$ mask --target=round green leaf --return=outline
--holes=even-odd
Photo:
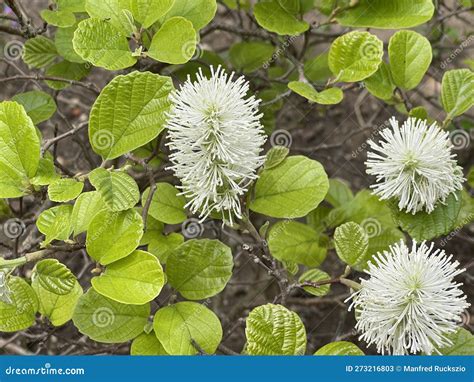
[[[288,85],[289,89],[307,99],[312,102],[320,104],[328,105],[340,103],[343,98],[343,91],[339,88],[331,88],[318,92],[308,83],[299,81],[298,81],[291,81]]]
[[[117,70],[126,68],[135,64],[137,60],[132,54],[129,48],[128,42],[126,38],[117,27],[107,20],[95,18],[92,18],[80,21],[72,39],[74,49],[80,57],[96,66],[102,67],[111,70]]]
[[[44,244],[48,244],[54,240],[67,240],[72,233],[71,216],[73,206],[66,204],[53,207],[41,213],[36,223],[38,230],[45,235],[45,239]]]
[[[57,58],[57,53],[55,45],[53,41],[41,35],[27,40],[24,46],[23,53],[23,59],[25,63],[29,66],[33,68],[42,68],[50,65]]]
[[[457,69],[445,72],[442,79],[441,100],[444,109],[448,114],[451,119],[464,113],[474,105],[474,73],[468,69]]]
[[[113,211],[121,211],[129,209],[133,207],[138,203],[140,196],[138,186],[134,179],[126,173],[122,171],[109,171],[102,168],[98,168],[89,173],[89,180],[94,187],[98,190],[109,209]]]
[[[261,68],[270,61],[275,50],[274,46],[268,43],[255,41],[250,42],[242,42],[234,44],[229,51],[229,58],[234,68],[245,73],[250,73]]]
[[[30,183],[34,185],[39,185],[41,186],[50,184],[56,180],[60,178],[60,177],[56,172],[55,166],[53,160],[52,153],[46,152],[43,158],[40,158],[39,162],[38,169],[35,176],[31,178]]]
[[[54,99],[48,94],[44,92],[40,91],[30,91],[28,92],[20,93],[12,97],[12,101],[16,101],[23,106],[27,114],[31,119],[34,124],[37,124],[44,121],[49,119],[55,112],[57,108]]]
[[[280,35],[298,35],[308,30],[309,28],[309,24],[303,21],[298,20],[295,16],[283,8],[277,0],[268,0],[270,1],[260,2],[254,5],[254,15],[259,25],[269,31],[274,32]]]
[[[128,256],[122,259],[108,265],[105,271],[101,276],[92,278],[91,282],[94,289],[99,293],[111,299],[122,303],[138,305],[143,304],[152,300],[159,294],[164,284],[164,275],[163,270],[157,258],[148,252],[137,250]]]
[[[179,224],[185,221],[187,218],[184,208],[186,201],[185,196],[179,195],[179,191],[172,185],[168,183],[157,183],[155,192],[152,198],[149,210],[149,215],[158,220],[167,224]],[[148,187],[143,193],[142,198],[142,205],[144,206],[148,197],[150,190]]]
[[[268,237],[268,243],[271,255],[281,261],[284,261],[307,265],[311,267],[319,265],[325,260],[327,249],[319,245],[319,234],[311,227],[302,223],[291,221],[280,221],[271,227]]]
[[[181,245],[184,241],[184,236],[180,234],[176,233],[171,233],[167,235],[164,235],[160,233],[153,237],[150,241],[148,245],[148,251],[157,257],[161,263],[166,264],[169,254],[175,249]]]
[[[200,30],[210,22],[215,16],[217,9],[217,5],[216,0],[175,0],[170,10],[166,13],[165,20],[177,16],[183,17],[192,22],[193,26],[196,30]]]
[[[418,212],[415,215],[401,211],[394,207],[394,217],[402,229],[410,234],[410,236],[419,241],[428,240],[448,234],[455,228],[457,219],[462,205],[460,193],[453,193],[448,196],[445,204],[440,204],[429,214],[423,211]]]
[[[75,307],[80,296],[82,296],[83,292],[82,288],[75,278],[72,289],[65,294],[57,294],[48,289],[44,288],[40,281],[41,279],[38,277],[33,279],[32,286],[38,297],[39,303],[39,312],[43,315],[47,317],[54,326],[60,326],[69,321],[72,317]]]
[[[32,121],[21,105],[15,102],[5,101],[0,103],[0,198],[13,198],[23,196],[29,192],[28,185],[28,178],[32,178],[35,175],[38,168],[40,155],[40,145],[38,135]]]
[[[166,273],[168,277],[169,284],[179,291],[185,298],[193,300],[201,300],[215,295],[221,292],[225,287],[232,275],[233,259],[231,249],[217,240],[202,239],[202,240],[193,239],[186,242],[171,252],[167,259]]]
[[[377,71],[372,75],[364,80],[365,85],[368,91],[373,95],[383,100],[390,100],[396,87],[393,81],[391,74],[389,65],[384,62],[382,62]]]
[[[45,9],[40,12],[41,17],[49,24],[59,27],[68,27],[74,25],[76,21],[75,15],[72,12],[63,10],[54,11],[47,9]]]
[[[143,333],[132,341],[130,352],[131,355],[146,356],[168,355],[168,354],[161,343],[156,336],[154,332],[147,334],[148,333]]]
[[[37,263],[34,269],[32,279],[37,281],[38,284],[47,291],[59,295],[66,295],[73,289],[76,283],[76,278],[66,266],[55,259],[45,259]]]
[[[339,81],[348,82],[355,82],[360,81],[370,76],[376,72],[382,61],[383,51],[383,42],[374,35],[367,32],[352,31],[337,38],[332,44],[329,53],[328,63],[330,69]]]
[[[130,210],[119,212],[104,210],[97,213],[92,220],[89,225],[86,242],[86,248],[89,255],[95,260],[105,265],[121,259],[127,256],[135,250],[139,244],[143,233],[143,223],[142,218],[138,212],[134,210]]]
[[[130,36],[134,28],[134,23],[133,16],[130,11],[126,9],[126,1],[122,0],[85,0],[85,8],[90,17],[108,21],[113,25],[122,36],[126,37]],[[138,1],[134,0],[132,1],[136,2]]]
[[[318,162],[307,158],[303,156],[293,156],[286,158],[279,166],[269,169],[265,169],[261,174],[255,185],[255,196],[250,205],[250,210],[269,216],[279,218],[291,218],[302,217],[306,215],[312,210],[316,208],[324,198],[329,188],[329,184],[327,175],[322,165]]]
[[[415,88],[421,81],[424,75],[428,69],[432,59],[432,54],[431,45],[427,38],[413,31],[403,30],[395,33],[389,40],[388,51],[390,63],[390,68],[394,83],[399,87],[403,89],[408,90]]]
[[[394,1],[380,0],[358,0],[355,5],[342,12],[338,13],[336,18],[339,24],[344,26],[359,27],[367,27],[385,29],[410,28],[424,23],[428,21],[432,18],[434,12],[434,8],[432,0],[398,0]]]
[[[267,152],[265,161],[264,166],[265,169],[270,169],[275,167],[282,163],[284,159],[288,156],[289,152],[288,148],[284,146],[274,146]]]
[[[64,202],[72,200],[78,197],[81,193],[84,187],[84,183],[68,178],[60,179],[55,181],[48,186],[48,196],[51,201],[58,202]]]
[[[116,77],[104,88],[92,107],[89,128],[89,137],[93,150],[105,159],[113,159],[146,144],[153,139],[164,129],[166,114],[169,110],[171,103],[168,97],[173,87],[172,82],[170,78],[147,72],[142,73],[136,71],[126,75],[120,75]]]
[[[80,297],[75,309],[72,317],[74,324],[80,332],[95,341],[105,343],[121,343],[133,339],[142,333],[147,323],[150,312],[150,308],[149,304],[139,305],[128,305],[117,302],[98,294],[95,290],[91,288],[85,294]]]
[[[369,242],[369,237],[361,226],[353,222],[348,222],[336,228],[334,235],[334,241],[337,254],[342,261],[351,266],[356,266],[364,262],[368,250]]]
[[[66,61],[62,61],[49,67],[46,71],[46,76],[56,77],[68,80],[80,80],[87,76],[90,70],[90,65],[87,63],[79,63]],[[71,85],[68,82],[51,80],[47,80],[46,83],[50,88],[57,90],[61,90]]]
[[[125,8],[129,10],[132,14],[135,20],[142,24],[143,28],[148,28],[157,21],[161,17],[165,15],[171,8],[175,1],[176,0],[143,0],[139,1],[133,0],[120,0],[120,5]]]
[[[318,282],[331,279],[331,277],[325,272],[319,269],[311,269],[305,272],[301,275],[299,279],[299,283],[310,282]],[[330,289],[330,284],[326,284],[318,287],[308,286],[302,287],[305,291],[315,296],[321,297],[329,293]]]
[[[350,342],[344,341],[336,341],[338,342],[333,342],[323,346],[314,353],[314,355],[319,356],[329,355],[344,356],[362,356],[364,355],[363,351],[354,344]]]
[[[289,310],[282,305],[266,304],[253,309],[250,313],[246,321],[246,327],[245,332],[247,340],[246,353],[252,355],[304,355],[306,348],[306,332],[303,323],[297,314]]]
[[[8,278],[6,285],[10,292],[9,296],[11,303],[7,303],[0,300],[0,332],[13,332],[23,330],[31,326],[35,323],[35,316],[38,309],[38,300],[34,291],[28,283],[22,278],[12,276]]]
[[[455,333],[448,334],[447,336],[453,343],[452,345],[447,347],[438,349],[442,355],[472,356],[474,353],[474,335],[467,330],[463,328],[459,328]]]
[[[77,199],[74,205],[71,217],[71,221],[72,223],[74,236],[76,236],[83,232],[87,231],[88,228],[91,221],[96,214],[106,208],[104,203],[99,192],[95,191],[91,192],[87,192],[80,195]]]
[[[167,353],[171,355],[194,355],[198,353],[194,343],[208,354],[213,354],[216,350],[222,338],[222,328],[219,319],[211,310],[200,304],[192,302],[179,302],[179,303],[162,308],[158,310],[154,318],[153,328],[158,339]]]
[[[182,64],[188,62],[193,56],[196,49],[197,39],[196,32],[191,22],[182,17],[174,17],[167,20],[153,37],[150,47],[147,53],[149,56],[159,61],[172,64]]]
[[[79,63],[83,63],[85,62],[74,50],[72,42],[73,36],[74,38],[74,33],[77,28],[77,24],[71,27],[63,28],[58,28],[55,35],[55,45],[58,53],[67,60],[71,62]]]

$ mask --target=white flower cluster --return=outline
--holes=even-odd
[[[379,144],[371,140],[368,142],[373,151],[368,153],[367,168],[367,173],[376,177],[376,184],[371,186],[376,194],[383,200],[394,198],[398,200],[398,206],[400,210],[405,210],[414,214],[424,209],[427,213],[431,213],[438,202],[444,203],[448,195],[462,188],[463,179],[462,168],[457,165],[448,133],[437,127],[436,123],[428,126],[425,121],[414,118],[408,118],[400,129],[397,119],[392,117],[390,121],[392,128],[384,129],[381,133],[382,140]]]
[[[203,219],[213,212],[218,212],[228,224],[232,224],[234,218],[241,218],[241,208],[240,197],[245,194],[250,183],[257,178],[256,169],[262,165],[265,157],[260,155],[265,138],[258,108],[260,101],[253,96],[246,98],[250,86],[243,76],[234,80],[234,74],[228,75],[219,66],[216,71],[211,67],[211,78],[206,78],[200,70],[194,83],[190,78],[171,97],[174,107],[170,113],[167,125],[172,169],[181,182],[182,193],[190,200],[187,205],[193,213],[197,213]]]
[[[454,282],[453,278],[465,270],[457,268],[460,263],[451,261],[453,255],[447,256],[443,250],[433,250],[433,244],[429,247],[423,242],[419,247],[414,242],[411,250],[403,241],[390,247],[390,251],[377,254],[369,265],[369,279],[361,281],[362,288],[352,296],[353,302],[350,308],[355,307],[357,323],[356,328],[361,334],[360,338],[370,345],[375,344],[378,352],[399,355],[420,353],[431,354],[444,347],[453,345],[447,335],[458,330],[457,324],[461,321],[462,313],[469,306],[459,284]]]

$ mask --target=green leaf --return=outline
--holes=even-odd
[[[34,68],[42,68],[50,65],[56,59],[57,55],[56,48],[53,41],[43,36],[38,36],[27,40],[24,46],[23,51],[23,60],[29,67]]]
[[[57,174],[53,160],[52,153],[46,152],[43,158],[40,158],[38,168],[35,176],[30,179],[30,183],[34,185],[38,185],[42,186],[44,185],[48,185],[61,177]]]
[[[150,301],[157,297],[161,290],[164,284],[164,272],[157,258],[148,252],[137,250],[130,255],[107,266],[106,270],[101,276],[92,278],[91,282],[94,289],[99,293],[113,300],[126,304],[140,305]]]
[[[399,87],[405,90],[410,90],[416,87],[421,81],[424,75],[428,69],[432,59],[432,52],[430,43],[427,38],[413,31],[403,30],[395,33],[389,40],[388,51],[390,63],[390,68],[394,83]]]
[[[311,269],[305,272],[301,275],[299,279],[299,283],[310,282],[318,282],[331,279],[331,277],[325,272],[319,269]],[[329,293],[330,289],[330,284],[325,284],[318,287],[308,286],[302,287],[305,291],[315,296],[321,297]]]
[[[318,92],[308,83],[299,81],[293,81],[288,83],[288,88],[294,92],[311,101],[317,103],[327,105],[340,103],[343,98],[343,91],[339,88],[331,88]]]
[[[71,219],[74,236],[76,236],[83,232],[87,231],[90,223],[96,214],[106,208],[104,203],[99,192],[94,191],[92,192],[87,192],[80,195],[75,202],[71,217]]]
[[[138,203],[140,196],[138,186],[134,179],[126,173],[122,171],[109,171],[102,168],[98,168],[89,173],[89,180],[94,187],[99,191],[105,204],[113,211],[121,211],[129,209],[133,207]]]
[[[220,293],[225,287],[232,275],[233,263],[232,253],[230,248],[217,240],[202,239],[202,240],[193,239],[186,242],[171,252],[168,257],[166,267],[166,272],[169,284],[179,291],[182,296],[191,300],[202,300]]]
[[[76,279],[72,272],[63,264],[55,259],[45,259],[37,263],[34,269],[32,279],[37,281],[40,286],[47,291],[59,295],[65,295],[72,291],[76,283]]]
[[[359,27],[367,27],[383,29],[387,29],[410,28],[424,23],[428,21],[432,18],[434,11],[432,0],[398,0],[394,1],[378,0],[358,0],[356,5],[340,13],[336,18],[339,24],[344,26]]]
[[[40,142],[35,127],[22,106],[15,102],[5,101],[0,103],[0,198],[13,198],[25,195],[29,192],[29,183],[28,178],[32,178],[38,169],[40,153]]]
[[[279,165],[287,157],[289,153],[289,149],[287,147],[283,146],[274,146],[267,152],[265,161],[264,166],[265,169],[271,169]]]
[[[86,0],[56,0],[57,5],[59,10],[66,10],[72,12],[85,12],[85,4]]]
[[[147,334],[148,333],[143,333],[133,340],[131,345],[130,354],[140,356],[149,356],[168,355],[168,354],[161,343],[156,336],[154,332]]]
[[[63,10],[54,11],[47,9],[45,9],[40,12],[41,17],[49,24],[59,27],[68,27],[74,25],[76,21],[75,15],[72,12]]]
[[[367,32],[352,31],[337,38],[332,44],[330,48],[328,61],[330,70],[337,77],[338,81],[349,82],[357,82],[369,77],[376,72],[382,61],[383,51],[383,42],[374,35]]]
[[[184,208],[186,201],[185,196],[179,195],[179,191],[172,185],[168,183],[157,183],[155,192],[153,195],[148,213],[154,218],[167,224],[179,224],[185,221],[187,217]],[[142,193],[142,205],[145,205],[149,195],[150,189],[148,188]]]
[[[150,312],[150,308],[149,304],[139,305],[128,305],[117,302],[98,294],[92,287],[84,295],[80,297],[75,309],[72,319],[74,324],[80,332],[95,341],[103,343],[121,343],[133,339],[142,333],[144,328],[147,323]]]
[[[169,11],[176,0],[120,0],[120,5],[124,8],[129,10],[132,14],[135,20],[137,20],[144,28],[148,28],[157,21]]]
[[[429,240],[450,233],[456,224],[457,217],[460,211],[461,205],[461,193],[453,193],[448,196],[445,204],[438,203],[440,204],[429,214],[423,211],[418,212],[415,215],[401,211],[394,205],[394,217],[398,222],[402,230],[406,231],[412,237],[418,241]]]
[[[150,252],[158,258],[161,263],[166,264],[168,258],[170,253],[178,247],[184,242],[184,236],[180,234],[176,233],[172,233],[165,235],[159,234],[152,238],[149,243],[148,248],[149,252]]]
[[[311,267],[321,264],[324,260],[326,256],[326,248],[320,246],[318,233],[311,227],[302,223],[291,221],[281,221],[273,225],[268,234],[268,245],[272,256],[281,261],[292,262],[305,265]]]
[[[171,355],[196,355],[198,351],[193,344],[193,342],[208,354],[213,354],[216,350],[222,338],[222,328],[219,319],[211,310],[200,304],[193,302],[179,302],[179,303],[162,308],[158,310],[155,316],[153,325],[155,333],[158,339],[167,353]]]
[[[209,23],[215,16],[217,9],[217,5],[216,0],[175,0],[173,5],[170,10],[166,14],[166,19],[168,19],[177,16],[183,17],[192,22],[193,26],[197,30],[201,29]]]
[[[92,107],[89,126],[89,137],[93,150],[105,159],[114,159],[151,141],[165,128],[166,114],[170,108],[171,102],[168,97],[173,87],[172,82],[170,78],[147,72],[139,72],[135,71],[127,75],[120,75],[116,77],[104,88]]]
[[[58,54],[68,61],[78,63],[82,63],[86,62],[74,51],[72,40],[74,36],[74,33],[77,28],[77,24],[71,27],[63,28],[58,28],[55,35],[55,44]]]
[[[337,341],[325,345],[316,351],[313,355],[320,356],[326,356],[330,355],[335,356],[361,356],[365,355],[363,351],[353,343],[345,341]]]
[[[453,343],[452,345],[447,347],[438,349],[442,355],[471,356],[474,354],[474,336],[467,330],[463,328],[459,328],[456,332],[448,335],[448,337]]]
[[[369,238],[363,228],[355,222],[348,222],[336,228],[334,235],[334,240],[336,251],[340,259],[350,266],[357,266],[363,261],[368,250]]]
[[[255,308],[250,313],[246,321],[246,327],[245,332],[247,340],[246,352],[250,355],[304,355],[306,348],[306,332],[303,323],[296,313],[289,310],[282,305],[266,304]]]
[[[267,63],[270,61],[275,50],[274,46],[269,43],[254,41],[249,42],[242,42],[234,44],[229,51],[229,58],[233,67],[239,71],[246,73],[250,73],[262,68]]]
[[[58,202],[64,202],[72,200],[78,197],[81,193],[84,187],[84,183],[77,181],[73,179],[63,178],[65,179],[59,179],[49,185],[48,190],[48,196],[51,201]]]
[[[85,8],[90,17],[109,21],[117,30],[122,36],[126,37],[130,36],[134,28],[126,12],[125,7],[121,4],[122,0],[86,0]]]
[[[71,221],[71,215],[73,207],[66,204],[53,207],[41,213],[36,223],[38,230],[45,235],[44,245],[48,244],[54,240],[67,240],[71,234],[72,230]]]
[[[281,164],[274,168],[263,170],[255,186],[255,196],[250,205],[250,210],[269,216],[279,218],[291,218],[302,217],[317,207],[324,198],[329,188],[329,184],[327,175],[322,165],[318,162],[307,158],[303,156],[292,156],[285,159]]]
[[[329,53],[325,52],[309,60],[304,63],[304,72],[305,76],[308,80],[312,82],[316,82],[325,83],[332,74],[329,68],[328,61],[328,54]]]
[[[282,8],[284,8],[288,13],[296,15],[296,14],[300,13],[301,7],[301,5],[300,0],[278,0],[278,2]]]
[[[130,210],[118,212],[104,210],[97,213],[92,220],[89,225],[86,242],[86,248],[89,255],[95,260],[104,265],[107,265],[113,262],[121,259],[127,256],[135,250],[139,244],[143,233],[143,222],[139,213],[134,210]]]
[[[298,35],[308,30],[309,28],[309,24],[303,21],[298,20],[295,16],[284,9],[277,0],[264,0],[254,5],[254,15],[259,25],[270,32],[274,32],[280,35]]]
[[[48,318],[54,326],[61,326],[71,319],[73,314],[74,309],[79,298],[83,293],[82,288],[68,268],[54,260],[49,259],[42,261],[36,265],[35,272],[32,277],[32,286],[38,297],[39,303],[39,312]],[[65,292],[64,286],[68,286],[68,290]]]
[[[92,18],[80,21],[72,39],[74,49],[80,57],[96,66],[102,67],[111,70],[117,70],[126,68],[135,64],[137,60],[132,54],[129,48],[128,42],[125,36],[121,34],[121,30],[108,21],[96,18]]]
[[[30,92],[19,93],[12,97],[12,101],[16,101],[23,106],[27,114],[31,119],[34,124],[38,124],[49,119],[55,112],[57,108],[54,99],[48,94],[44,92],[40,91],[28,91]]]
[[[23,278],[11,276],[7,280],[6,286],[10,291],[9,298],[10,296],[11,303],[7,303],[0,300],[0,332],[14,332],[26,329],[35,323],[35,316],[38,309],[38,300],[34,291],[28,283]]]
[[[89,74],[90,70],[90,65],[87,63],[77,63],[66,61],[62,61],[58,63],[53,65],[46,70],[46,75],[48,76],[60,78],[68,80],[80,80]],[[50,88],[57,90],[61,90],[71,85],[67,82],[61,81],[47,80],[46,83]]]
[[[365,85],[368,91],[374,96],[383,100],[390,100],[396,87],[394,83],[391,74],[389,64],[382,62],[377,71],[372,75],[364,80]]]
[[[150,47],[147,53],[148,56],[164,63],[177,64],[182,64],[188,62],[193,56],[196,50],[197,38],[196,32],[191,22],[182,17],[174,17],[167,20],[153,37]]]
[[[442,79],[441,100],[444,109],[448,114],[450,119],[451,118],[458,116],[470,109],[474,104],[474,73],[468,69],[457,69],[445,72]]]
[[[354,196],[348,184],[344,180],[333,178],[335,179],[329,179],[329,190],[325,198],[325,200],[329,203],[334,207],[339,207],[353,200]]]

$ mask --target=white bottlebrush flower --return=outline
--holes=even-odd
[[[413,118],[406,119],[401,129],[393,116],[390,120],[391,128],[384,129],[380,134],[383,139],[378,144],[371,140],[368,142],[373,151],[368,152],[367,173],[376,177],[377,183],[371,186],[376,194],[383,200],[394,198],[398,200],[398,206],[400,210],[405,210],[414,214],[424,209],[427,213],[431,213],[438,202],[444,203],[449,194],[462,188],[463,177],[461,167],[457,166],[448,132],[441,129],[434,122],[431,126],[427,126],[426,121]]]
[[[193,213],[199,213],[202,220],[214,211],[220,213],[226,222],[232,224],[233,217],[241,218],[240,198],[247,190],[250,183],[257,178],[256,170],[264,161],[264,156],[260,155],[265,138],[258,108],[260,101],[253,96],[247,97],[250,84],[242,77],[234,79],[234,73],[229,75],[219,67],[215,70],[211,67],[211,78],[206,78],[200,69],[195,82],[189,78],[171,97],[173,107],[167,123],[169,146],[172,152],[170,158],[172,164],[171,168],[180,180],[182,192],[189,200],[187,205]]]
[[[456,331],[464,310],[469,306],[459,284],[454,282],[453,278],[465,270],[457,268],[460,263],[451,261],[453,255],[447,256],[443,250],[433,250],[433,243],[429,248],[424,242],[417,246],[414,242],[411,249],[403,242],[391,246],[389,251],[377,254],[369,265],[368,273],[371,278],[361,281],[362,288],[352,296],[353,302],[350,308],[355,307],[357,321],[356,328],[361,334],[360,339],[366,341],[369,345],[375,344],[378,352],[398,355],[422,353],[431,354],[453,343],[445,336]]]

